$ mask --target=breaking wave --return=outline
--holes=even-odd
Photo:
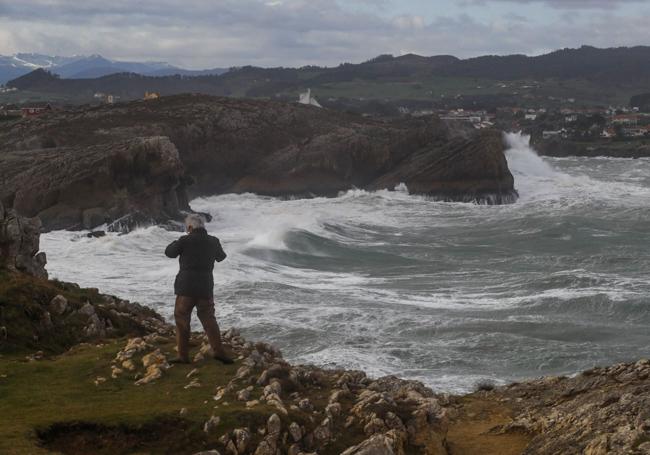
[[[650,266],[650,210],[650,161],[597,158],[540,158],[523,135],[507,135],[507,159],[521,198],[514,205],[494,206],[441,202],[409,194],[403,185],[396,191],[348,191],[336,198],[284,200],[247,194],[209,197],[192,200],[193,209],[214,215],[207,228],[221,238],[230,258],[215,269],[217,312],[224,324],[242,327],[246,337],[278,343],[288,360],[363,369],[374,375],[396,374],[421,380],[442,391],[469,390],[477,380],[490,379],[500,382],[547,374],[571,373],[594,365],[642,357],[650,348],[650,284],[646,276]],[[162,255],[165,246],[179,234],[152,227],[128,235],[89,239],[67,231],[44,234],[41,247],[48,253],[50,275],[141,301],[171,318],[173,297],[171,286],[178,265]]]

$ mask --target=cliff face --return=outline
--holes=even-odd
[[[172,215],[170,211],[186,208],[183,174],[194,180],[191,196],[235,192],[250,192],[278,196],[333,195],[353,187],[370,189],[391,188],[404,182],[411,192],[457,201],[510,202],[516,198],[512,177],[503,154],[504,148],[499,132],[479,132],[458,126],[450,127],[437,118],[407,119],[388,122],[306,106],[255,100],[241,100],[194,95],[180,95],[155,100],[55,113],[15,124],[0,131],[0,142],[7,151],[0,156],[0,164],[10,169],[9,178],[0,183],[0,196],[23,213],[43,216],[46,228],[71,227],[75,223],[90,227],[85,221],[93,216],[114,219],[129,210],[148,210],[154,218]],[[126,161],[120,175],[115,175],[115,160]],[[19,189],[34,185],[40,188],[30,196]],[[17,161],[32,163],[41,170],[38,174]],[[64,185],[43,177],[52,171]],[[133,145],[134,137],[158,139],[136,139],[150,145]],[[183,165],[174,157],[174,146]],[[156,159],[155,169],[146,168]],[[127,200],[122,205],[116,201],[120,198]],[[46,210],[55,205],[54,214]]]
[[[27,218],[17,215],[14,210],[5,209],[0,200],[0,269],[4,268],[13,271],[20,271],[41,278],[47,278],[47,273],[45,269],[46,259],[45,253],[39,251],[41,221],[36,218]]]
[[[5,152],[0,159],[4,174],[0,192],[0,199],[14,208],[17,212],[30,217],[39,217],[47,229],[89,229],[107,222],[138,213],[140,218],[160,222],[181,217],[181,210],[189,210],[183,179],[184,170],[175,146],[166,137],[147,137],[86,146],[73,145],[51,148],[25,149]]]

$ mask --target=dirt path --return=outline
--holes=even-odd
[[[508,407],[500,403],[474,396],[463,397],[459,416],[452,423],[447,436],[450,455],[521,455],[531,439],[529,435],[521,433],[489,434],[489,430],[497,426],[505,424],[511,421],[511,412]]]

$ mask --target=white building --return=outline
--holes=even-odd
[[[298,103],[299,102],[300,104],[311,105],[316,107],[323,108],[322,107],[319,102],[315,98],[311,96],[311,90],[309,89],[308,88],[307,92],[303,93],[300,94]]]

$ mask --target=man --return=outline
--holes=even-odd
[[[186,227],[188,234],[173,242],[165,249],[166,257],[173,258],[179,257],[180,270],[176,277],[174,287],[176,298],[174,315],[176,326],[176,336],[178,353],[179,357],[170,363],[190,363],[189,350],[191,313],[195,306],[197,309],[197,314],[207,336],[212,349],[214,358],[226,364],[230,364],[234,362],[222,346],[220,330],[214,312],[213,289],[214,285],[212,273],[215,261],[220,262],[227,258],[218,239],[208,234],[205,228],[203,218],[198,215],[191,215],[186,218]]]

